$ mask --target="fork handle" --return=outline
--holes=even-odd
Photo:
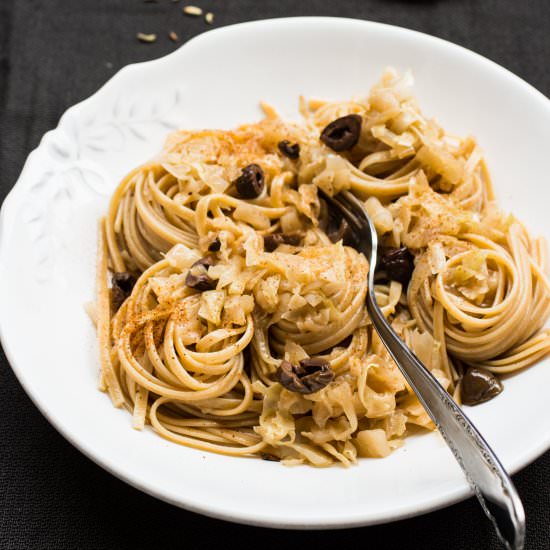
[[[445,440],[455,457],[486,514],[493,523],[500,538],[507,548],[513,550],[523,550],[525,534],[525,517],[522,503],[510,478],[500,462],[484,439],[453,399],[393,330],[383,315],[372,293],[367,293],[367,309],[373,325],[385,346]]]

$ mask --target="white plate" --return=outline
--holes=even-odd
[[[286,116],[296,116],[298,95],[340,99],[367,92],[386,66],[414,70],[417,96],[423,109],[456,134],[476,134],[485,151],[500,201],[528,223],[532,230],[550,236],[548,157],[550,138],[550,105],[547,99],[520,79],[486,59],[450,43],[415,32],[376,23],[327,18],[295,18],[241,24],[205,33],[165,58],[124,68],[94,96],[68,110],[56,129],[46,134],[38,148],[30,155],[20,178],[2,207],[0,251],[0,325],[3,347],[21,384],[42,412],[67,439],[108,471],[148,493],[179,506],[216,517],[252,524],[294,528],[329,528],[371,524],[419,514],[464,498],[470,493],[460,470],[437,433],[408,439],[405,446],[384,460],[362,460],[357,467],[319,470],[307,467],[286,468],[276,463],[208,454],[167,442],[149,430],[134,432],[128,412],[114,409],[106,395],[97,391],[98,364],[94,330],[82,307],[94,294],[96,223],[119,179],[130,169],[157,152],[170,128],[229,127],[260,118],[259,100],[270,102]],[[509,470],[516,471],[550,447],[549,366],[547,361],[505,381],[505,392],[495,400],[467,411]]]

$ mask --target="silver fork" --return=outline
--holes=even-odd
[[[437,427],[463,471],[471,487],[486,514],[492,522],[500,539],[507,549],[520,550],[524,548],[525,526],[525,516],[523,506],[511,479],[494,453],[477,429],[435,378],[392,329],[382,313],[376,301],[374,289],[374,276],[376,268],[378,239],[376,231],[362,203],[351,192],[345,191],[333,197],[320,192],[327,202],[339,210],[350,226],[356,241],[353,246],[369,260],[368,290],[366,304],[371,321],[381,340]]]

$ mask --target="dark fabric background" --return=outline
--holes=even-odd
[[[195,515],[163,503],[137,491],[100,469],[59,436],[27,398],[11,371],[4,355],[0,353],[0,549],[109,549],[170,548],[259,547],[341,548],[356,547],[394,549],[410,548],[460,550],[501,548],[476,502],[472,499],[438,512],[384,526],[332,532],[284,532],[235,525]],[[42,134],[55,126],[64,109],[88,96],[125,64],[159,57],[178,47],[165,36],[170,29],[179,33],[183,41],[210,28],[201,20],[182,16],[180,10],[185,2],[129,0],[0,0],[0,201],[14,184],[29,152],[36,147]],[[550,96],[550,0],[351,0],[347,1],[301,0],[192,0],[215,13],[215,27],[248,20],[295,15],[335,15],[380,21],[420,30],[466,46],[507,67]],[[528,523],[527,549],[550,550],[550,452],[513,477],[526,508]],[[139,44],[134,37],[139,32],[157,32],[160,38],[156,44]]]

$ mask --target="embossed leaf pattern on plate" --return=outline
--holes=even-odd
[[[143,101],[151,98],[147,96],[134,97],[134,101],[129,101],[127,96],[119,96],[108,109],[104,109],[80,120],[73,116],[64,118],[58,128],[45,137],[46,143],[40,158],[35,157],[32,161],[41,163],[41,176],[30,188],[21,212],[21,220],[26,226],[32,245],[36,281],[44,282],[49,278],[57,255],[64,250],[64,240],[67,216],[77,198],[84,204],[95,196],[107,196],[112,189],[112,182],[104,167],[106,157],[122,153],[133,145],[135,141],[146,141],[152,129],[162,129],[165,133],[176,129],[174,111],[181,106],[181,94],[176,88],[167,102],[163,93],[149,101]]]

